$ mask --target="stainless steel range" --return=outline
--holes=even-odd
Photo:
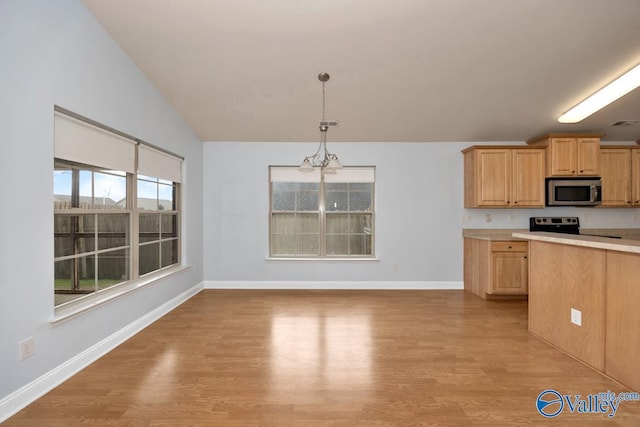
[[[529,230],[533,232],[537,231],[540,232],[551,232],[571,234],[580,234],[579,231],[580,226],[578,217],[531,217]]]
[[[576,234],[592,236],[615,238],[621,238],[619,236],[600,234],[585,234],[580,231],[580,225],[578,217],[530,217],[530,223],[529,230],[533,232],[550,232],[570,234]]]

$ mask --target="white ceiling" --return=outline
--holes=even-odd
[[[640,120],[640,88],[578,124],[559,124],[555,118],[602,86],[640,62],[640,0],[193,0],[81,0],[204,141],[318,141],[319,133],[317,126],[322,114],[322,85],[316,77],[322,71],[332,74],[326,85],[326,119],[340,121],[340,127],[329,129],[328,141],[522,141],[548,132],[603,132],[608,140],[640,140],[640,123],[625,127],[609,127],[617,120]]]

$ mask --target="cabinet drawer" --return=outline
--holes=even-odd
[[[492,252],[526,252],[528,248],[528,242],[522,241],[501,241],[497,242],[492,242],[491,247]]]

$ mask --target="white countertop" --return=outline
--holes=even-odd
[[[608,238],[604,237],[545,232],[535,232],[523,231],[521,232],[515,232],[511,235],[517,238],[570,245],[625,252],[636,253],[640,253],[640,241],[636,240]]]

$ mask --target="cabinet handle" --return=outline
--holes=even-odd
[[[585,170],[580,170],[580,173],[583,173],[584,171]]]
[[[529,257],[525,256],[522,258],[526,259]]]
[[[508,246],[508,249],[512,249],[512,246]]]
[[[519,201],[514,201],[514,204],[517,204],[518,202]]]

